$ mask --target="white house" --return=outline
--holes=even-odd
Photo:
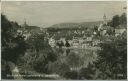
[[[101,44],[101,41],[97,39],[98,40],[95,40],[92,42],[93,46],[97,46],[100,42]]]
[[[88,43],[84,43],[83,45],[82,43],[82,48],[88,48],[89,44]]]
[[[32,35],[29,33],[24,34],[22,35],[25,36],[25,41],[27,39]]]
[[[65,46],[66,42],[65,38],[60,38],[60,42],[61,40],[64,44]]]
[[[79,41],[77,39],[73,39],[72,44],[73,47],[78,48],[79,46]]]
[[[121,35],[125,30],[126,32],[126,28],[124,27],[119,26],[119,27],[115,29],[115,36]]]
[[[87,41],[92,41],[92,37],[87,37]]]
[[[56,44],[54,43],[56,42],[55,39],[51,38],[49,40],[49,44],[51,47],[55,47]]]
[[[78,48],[79,47],[79,43],[78,42],[74,42],[73,45],[74,48]]]
[[[85,41],[81,38],[78,39],[80,40],[78,40],[80,44],[81,44]]]

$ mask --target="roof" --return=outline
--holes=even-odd
[[[110,30],[111,28],[111,30],[115,28],[108,26],[103,26],[99,29],[102,30]]]

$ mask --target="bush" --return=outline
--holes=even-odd
[[[78,79],[78,72],[76,71],[69,71],[65,72],[65,74],[63,76],[68,79],[73,79],[74,80]]]

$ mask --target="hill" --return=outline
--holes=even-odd
[[[97,21],[95,22],[88,22],[74,23],[61,23],[50,26],[49,28],[93,28],[94,26],[98,26],[103,22],[101,21]]]

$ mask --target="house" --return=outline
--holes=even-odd
[[[76,48],[80,47],[79,46],[79,40],[75,38],[72,40],[72,46]]]
[[[82,34],[86,33],[84,32],[86,31],[82,31]]]
[[[82,46],[82,48],[88,48],[89,46],[89,44],[87,43],[83,43]]]
[[[100,35],[104,36],[107,35],[112,35],[114,32],[114,28],[109,26],[103,26],[103,25],[99,27],[98,30],[100,33]]]
[[[115,36],[117,36],[123,34],[123,32],[127,30],[126,27],[125,27],[121,25],[116,28],[115,29]]]
[[[73,45],[74,48],[78,48],[79,47],[79,43],[78,42],[74,42]]]
[[[93,46],[97,46],[100,42],[101,44],[101,41],[97,39],[94,39],[92,43]]]
[[[17,30],[17,31],[18,34],[22,34],[25,38],[23,39],[27,40],[31,35],[31,33],[29,31],[25,30],[24,30],[21,28]]]
[[[29,38],[33,33],[37,33],[40,34],[41,32],[40,27],[34,26],[29,26],[26,22],[26,20],[19,30],[17,30],[17,32],[23,34],[24,37],[25,35],[25,40]]]
[[[80,44],[81,44],[85,41],[81,38],[78,39],[80,40],[78,40]]]
[[[78,34],[77,30],[75,30],[74,33],[77,34]]]
[[[98,28],[98,31],[101,31],[101,29],[103,26],[102,22]]]
[[[68,40],[69,44],[72,45],[73,41],[72,40]]]
[[[98,33],[94,31],[93,34],[96,35]]]
[[[61,40],[64,44],[64,46],[66,42],[65,38],[60,38],[60,42]]]
[[[49,44],[51,47],[55,47],[56,46],[56,42],[55,39],[51,38],[50,38],[48,42],[49,42]]]
[[[22,35],[25,36],[25,40],[26,40],[32,35],[29,33],[24,34]]]
[[[92,41],[92,37],[87,37],[86,41],[87,40],[88,41]]]

